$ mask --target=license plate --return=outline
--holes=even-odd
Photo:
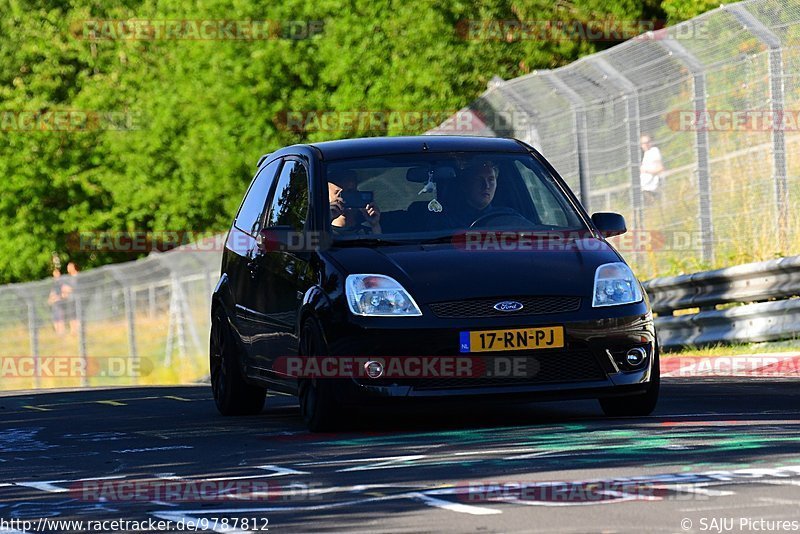
[[[460,353],[466,353],[504,351],[556,348],[564,347],[564,337],[563,326],[514,329],[501,330],[467,331],[460,332]]]

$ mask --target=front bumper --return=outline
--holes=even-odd
[[[326,333],[330,355],[348,357],[427,357],[476,358],[482,371],[466,377],[434,374],[413,377],[369,378],[365,376],[340,380],[337,389],[339,400],[345,403],[356,403],[366,398],[418,398],[423,399],[471,397],[530,400],[593,398],[635,394],[645,391],[653,375],[653,364],[658,358],[652,316],[644,304],[629,310],[641,313],[610,318],[564,321],[562,317],[529,317],[512,320],[488,319],[454,322],[440,321],[421,324],[414,328],[397,328],[404,320],[385,321],[363,320],[359,323],[336,323],[342,325]],[[469,354],[459,353],[459,333],[463,331],[545,326],[564,326],[565,347],[561,348]],[[647,355],[645,361],[635,368],[626,367],[625,353],[633,347],[642,347]],[[527,365],[513,368],[521,361]],[[498,368],[505,369],[505,374],[497,372]]]

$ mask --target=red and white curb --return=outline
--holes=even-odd
[[[662,377],[761,377],[800,377],[800,353],[771,353],[735,356],[689,356],[661,357],[660,368]]]

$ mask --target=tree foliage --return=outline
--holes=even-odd
[[[472,39],[462,31],[469,21],[622,20],[664,19],[659,1],[551,0],[421,0],[413,3],[390,0],[281,0],[118,0],[112,7],[99,0],[0,0],[0,112],[4,112],[0,133],[0,222],[7,231],[0,243],[0,283],[47,276],[53,252],[89,267],[132,257],[79,249],[71,236],[83,231],[210,231],[226,229],[261,154],[287,144],[340,137],[404,133],[397,130],[296,131],[280,124],[285,112],[316,110],[404,110],[443,111],[459,109],[480,94],[494,75],[507,79],[539,69],[556,67],[615,43],[485,32]],[[272,38],[255,40],[86,39],[87,21],[102,20],[269,20],[283,23]],[[23,128],[19,119],[21,112],[63,112],[68,110],[123,113],[122,128]],[[301,39],[285,35],[290,21],[321,21],[322,31]],[[685,1],[664,0],[670,17],[686,17]]]

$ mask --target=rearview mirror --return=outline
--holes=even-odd
[[[623,216],[617,213],[609,212],[597,212],[592,215],[591,218],[594,224],[604,237],[610,237],[620,235],[626,233],[627,230],[625,221]]]

